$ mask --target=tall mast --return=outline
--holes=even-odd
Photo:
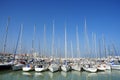
[[[78,30],[78,26],[76,26],[76,36],[77,48],[78,57],[80,58],[80,52],[79,39]]]
[[[34,25],[34,30],[32,42],[32,53],[36,52],[35,51],[35,35],[36,29],[36,25]]]
[[[58,38],[58,54],[60,60],[61,58],[61,53],[60,42],[60,38]]]
[[[39,46],[39,55],[41,58],[41,51],[40,42],[40,38],[38,42],[39,43],[38,48]]]
[[[18,48],[19,49],[18,52],[21,53],[22,47],[22,38],[23,28],[23,24],[21,24],[20,35],[19,43]]]
[[[67,40],[66,29],[66,24],[65,26],[65,59],[67,59]]]
[[[18,38],[17,43],[14,54],[18,53],[17,52],[18,47],[19,48],[18,52],[20,53],[22,46],[21,48],[21,44],[22,40],[21,41],[22,37],[23,25],[21,23],[19,34]]]
[[[52,39],[52,58],[54,55],[54,20],[53,22],[53,28]]]
[[[116,50],[114,43],[112,43],[112,56],[116,56],[117,51]]]
[[[90,50],[92,51],[90,52],[95,54],[95,48],[94,37],[94,33],[92,31],[92,46]],[[94,56],[93,55],[93,57],[94,57]]]
[[[10,20],[10,17],[8,17],[8,20],[6,28],[5,38],[3,48],[3,53],[7,52],[6,51],[6,46],[8,34],[8,28]]]
[[[93,57],[97,58],[97,54],[96,45],[96,34],[94,33],[92,33],[92,39],[93,43],[92,41],[93,45],[93,48],[92,46],[93,50],[92,53],[94,53],[96,55]]]
[[[103,47],[103,51],[105,55],[105,57],[107,57],[106,54],[106,48],[104,35],[102,35],[102,39]]]
[[[44,23],[44,56],[46,52],[46,27]]]
[[[73,58],[73,51],[72,40],[71,42],[71,50],[72,60]]]
[[[85,41],[86,39],[85,44],[85,49],[87,50],[87,54],[86,55],[90,53],[89,46],[89,41],[87,31],[86,22],[86,18],[85,20]]]
[[[95,51],[96,56],[97,58],[97,54],[96,45],[96,34],[94,34],[94,39],[95,45],[94,43],[95,47],[94,45]]]
[[[99,39],[99,56],[101,60],[101,44]]]

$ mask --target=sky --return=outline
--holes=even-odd
[[[120,0],[0,0],[0,45],[4,45],[5,30],[7,23],[8,17],[10,17],[10,20],[8,28],[8,34],[7,41],[6,52],[9,52],[14,53],[20,29],[20,25],[23,24],[23,29],[22,36],[21,40],[22,40],[21,44],[23,53],[26,52],[30,53],[30,52],[32,48],[32,41],[34,34],[34,25],[36,25],[34,44],[35,51],[39,52],[39,47],[40,45],[40,50],[42,54],[44,50],[47,50],[45,54],[50,56],[52,53],[51,54],[52,40],[52,35],[53,21],[54,23],[54,32],[55,30],[54,39],[54,53],[58,51],[59,52],[58,56],[61,56],[60,55],[64,57],[64,47],[65,39],[64,41],[65,31],[65,27],[66,25],[67,41],[67,46],[68,56],[71,56],[71,43],[70,45],[71,41],[73,45],[74,57],[78,56],[76,46],[77,46],[76,35],[76,26],[78,26],[79,43],[80,47],[80,55],[82,56],[86,56],[87,54],[85,46],[87,45],[86,43],[84,27],[85,25],[85,19],[86,21],[87,33],[89,41],[89,46],[90,50],[94,50],[93,47],[92,33],[96,34],[96,39],[97,51],[99,46],[98,45],[100,41],[101,43],[101,48],[102,46],[102,35],[104,35],[105,39],[106,46],[110,46],[110,47],[114,44],[117,50],[118,49],[120,48],[120,30]],[[0,50],[2,53],[3,46],[0,46]],[[91,54],[88,55],[96,55],[91,51]],[[45,27],[45,35],[44,32],[44,25]]]

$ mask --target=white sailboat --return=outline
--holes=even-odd
[[[55,72],[59,70],[60,68],[60,66],[56,63],[52,63],[49,67],[48,69],[52,72]]]
[[[54,60],[54,52],[55,54],[54,47],[54,21],[53,23],[53,32],[52,45],[52,56],[53,60],[50,65],[48,69],[52,72],[54,72],[58,71],[60,67],[56,62],[56,60]],[[57,53],[57,52],[56,51],[56,53]]]
[[[35,71],[38,72],[46,71],[48,68],[43,65],[36,65],[35,67]]]
[[[105,60],[101,60],[101,45],[99,40],[99,49],[100,61],[98,62],[97,69],[100,71],[105,71],[106,69],[106,65],[104,61]],[[103,42],[104,44],[104,41]]]
[[[32,64],[29,64],[25,65],[23,68],[22,66],[22,70],[26,72],[34,70],[34,68]]]
[[[40,60],[42,61],[36,65],[35,66],[35,71],[38,72],[42,72],[47,70],[49,66],[44,60]]]
[[[87,63],[84,63],[83,68],[85,71],[90,72],[97,72],[97,68],[96,68],[95,64],[92,64],[92,61],[88,60],[90,61],[87,60]],[[85,35],[87,46],[88,55],[90,53],[89,50],[89,42],[87,33],[86,24],[86,19],[85,22]]]
[[[116,64],[112,64],[111,66],[112,70],[120,70],[120,64],[118,65]]]
[[[85,71],[94,73],[98,71],[97,70],[96,66],[88,64],[84,64],[86,65],[83,65],[83,68]]]
[[[77,71],[81,71],[81,65],[77,62],[75,63],[73,63],[71,67],[72,69]]]
[[[35,65],[35,71],[38,72],[42,72],[48,70],[49,65],[47,64],[45,60],[41,60],[40,62]],[[46,34],[45,36],[46,32],[46,27],[44,23],[44,52],[43,53],[45,54],[46,41]],[[42,58],[42,55],[41,56]]]
[[[73,62],[73,64],[71,66],[72,69],[77,71],[81,71],[81,68],[80,61],[75,61],[77,62]],[[76,38],[77,42],[76,40],[77,44],[77,53],[79,56],[80,59],[80,53],[79,42],[78,29],[78,27],[76,27]],[[72,45],[72,44],[71,43],[71,45]]]
[[[111,70],[111,66],[107,63],[106,64],[106,70]]]
[[[115,60],[111,62],[111,69],[114,70],[120,70],[120,62],[117,60]]]
[[[66,27],[65,30],[65,59],[66,59],[63,63],[61,67],[62,71],[65,71],[66,72],[70,70],[70,65],[68,64],[67,57],[67,41],[66,36],[67,38],[66,33]]]
[[[97,69],[100,71],[105,71],[106,69],[106,64],[101,63],[97,65]]]
[[[17,52],[17,48],[20,50],[18,51],[20,54],[21,50],[21,40],[22,36],[23,26],[21,23],[20,30],[17,43],[15,51],[15,56]],[[21,70],[24,65],[25,65],[25,60],[24,62],[19,60],[14,60],[14,65],[12,66],[12,70]],[[14,58],[15,58],[15,57],[14,56]]]
[[[33,58],[32,61],[31,61],[22,68],[23,71],[29,71],[34,70],[34,66],[32,62],[35,60]],[[35,24],[34,26],[34,33],[32,43],[32,54],[33,52],[34,56],[36,56],[35,53],[36,55],[34,47],[35,33],[36,29],[35,30],[36,26]]]
[[[20,63],[15,64],[12,66],[12,70],[15,70],[13,71],[18,70],[22,70],[22,67],[26,65],[25,64],[18,62]]]

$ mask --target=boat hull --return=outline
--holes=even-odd
[[[120,65],[111,65],[111,68],[114,70],[120,70]]]
[[[23,67],[22,70],[26,72],[31,71],[34,69],[30,67]]]
[[[12,64],[0,64],[0,70],[8,70],[12,68]]]
[[[87,68],[83,67],[83,68],[85,71],[94,73],[97,72],[97,68]]]
[[[106,69],[106,65],[102,64],[100,65],[98,65],[97,68],[99,71],[105,71]]]
[[[24,64],[16,64],[18,65],[14,65],[12,66],[12,70],[15,70],[13,71],[18,70],[22,70],[22,66],[23,68]]]
[[[76,71],[81,71],[81,66],[79,65],[72,65],[71,68]]]
[[[70,66],[66,65],[62,65],[61,67],[62,71],[66,72],[70,71]]]

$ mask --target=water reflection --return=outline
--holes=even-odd
[[[80,76],[81,74],[81,72],[77,71],[72,71],[71,73],[77,76]]]
[[[54,74],[55,73],[49,72],[48,73],[50,78],[52,79]]]
[[[88,75],[86,76],[91,77],[96,77],[97,75],[97,73],[88,73]]]
[[[61,71],[61,74],[63,77],[67,77],[67,74],[68,72]]]
[[[41,76],[43,76],[43,73],[37,72],[34,73],[36,77]]]
[[[93,73],[89,73],[84,71],[82,72],[76,71],[64,72],[62,71],[53,73],[49,71],[43,72],[37,72],[33,71],[31,72],[15,71],[10,71],[12,72],[8,71],[7,73],[7,70],[4,74],[4,72],[0,73],[0,80],[119,80],[120,78],[120,71],[116,70],[114,71],[108,71]]]
[[[22,74],[25,75],[30,76],[33,75],[29,72],[23,72]]]

